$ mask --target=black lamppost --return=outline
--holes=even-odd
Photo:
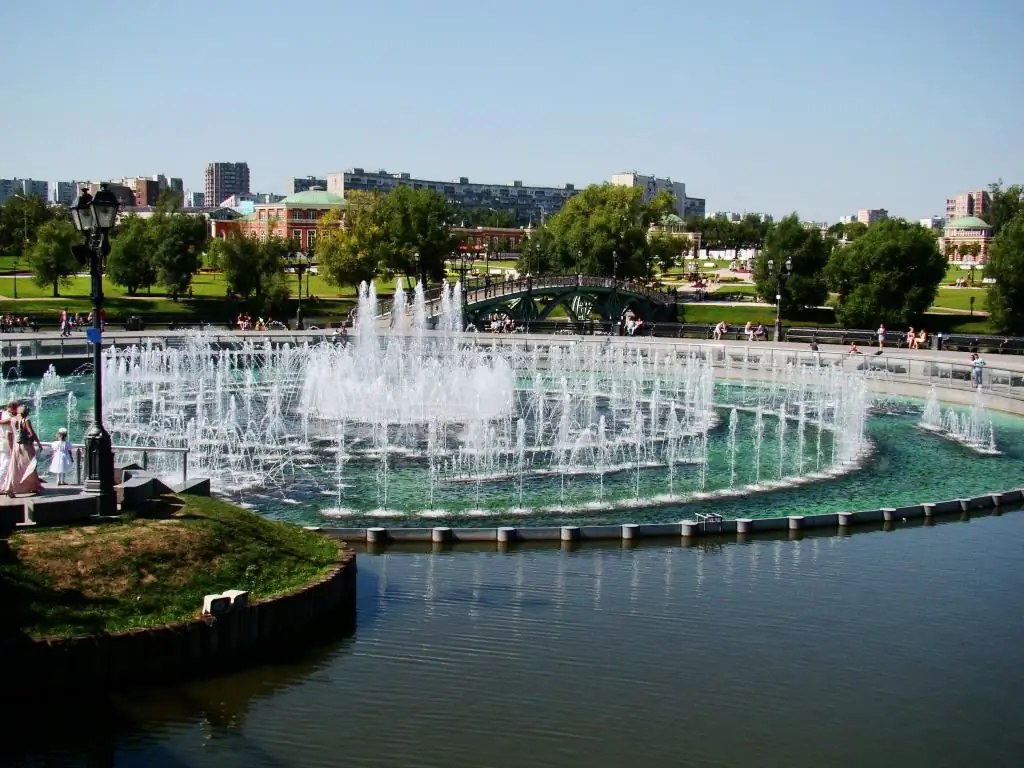
[[[297,308],[295,330],[304,330],[301,302],[302,302],[302,282],[303,276],[309,268],[309,262],[307,254],[296,250],[293,254],[293,266],[298,277]]]
[[[102,334],[103,288],[102,279],[103,263],[110,250],[109,233],[115,222],[119,206],[117,198],[104,182],[94,198],[84,187],[71,208],[72,217],[76,228],[84,234],[85,242],[72,248],[73,254],[82,266],[88,264],[92,283],[93,323],[86,336],[93,345],[94,406],[93,413],[94,419],[85,437],[87,469],[85,492],[98,495],[98,510],[101,515],[113,514],[117,508],[114,487],[114,462],[110,436],[103,426],[102,391]]]
[[[781,291],[786,279],[792,274],[792,259],[788,257],[782,268],[777,274],[775,271],[775,265],[774,260],[770,259],[767,262],[768,273],[770,277],[774,275],[776,288],[776,315],[774,327],[774,341],[779,343],[782,339],[781,320]]]

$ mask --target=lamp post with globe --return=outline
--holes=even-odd
[[[114,464],[111,439],[103,424],[102,350],[103,264],[110,251],[109,233],[114,225],[119,207],[119,201],[107,184],[102,184],[94,197],[84,187],[70,209],[75,226],[84,235],[84,243],[72,246],[72,253],[82,266],[88,265],[91,279],[92,327],[87,330],[87,338],[92,343],[93,361],[93,422],[85,435],[86,473],[85,492],[98,496],[98,514],[109,515],[117,511],[114,487]]]
[[[774,327],[774,341],[779,343],[782,339],[781,314],[781,292],[786,280],[792,273],[792,259],[788,257],[781,269],[777,273],[775,270],[775,262],[771,259],[767,260],[768,275],[774,278],[776,290],[776,315]]]

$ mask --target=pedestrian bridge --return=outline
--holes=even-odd
[[[653,288],[637,281],[578,275],[554,275],[522,278],[515,280],[472,281],[464,287],[464,318],[466,323],[481,327],[492,314],[507,315],[521,325],[550,319],[560,310],[573,322],[590,320],[617,321],[625,310],[630,309],[645,321],[660,322],[675,322],[677,315],[678,292],[674,289]],[[426,294],[428,317],[435,318],[441,313],[440,289],[433,289]]]

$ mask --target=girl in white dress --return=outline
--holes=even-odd
[[[52,457],[49,469],[52,474],[56,475],[58,486],[65,485],[65,475],[70,472],[74,465],[71,448],[71,444],[67,439],[67,430],[64,428],[59,428],[57,432],[57,440],[52,443]]]

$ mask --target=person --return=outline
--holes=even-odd
[[[915,334],[915,329],[912,327],[910,327],[906,335],[907,345],[908,349],[917,349],[917,340]]]
[[[878,345],[881,351],[884,347],[886,331],[884,323],[880,323],[880,325],[877,331]]]
[[[849,349],[847,354],[861,354],[856,342],[852,341]]]
[[[0,415],[0,484],[5,480],[14,444],[13,437],[12,420],[17,416],[18,408],[18,403],[15,401],[11,401]]]
[[[926,344],[927,339],[927,335],[926,330],[922,328],[917,334],[915,340],[915,344],[914,348],[917,349]]]
[[[755,331],[755,340],[762,341],[767,339],[767,330],[763,323],[759,323]]]
[[[747,337],[749,342],[754,342],[754,327],[752,321],[747,321],[747,322],[744,328],[744,332]]]
[[[986,364],[986,362],[981,355],[972,353],[971,358],[973,370],[973,382],[976,387],[981,388],[983,379],[983,370]]]
[[[57,430],[57,440],[51,444],[52,454],[49,471],[56,476],[58,487],[66,484],[65,477],[74,467],[71,444],[68,440],[68,430],[62,427]]]
[[[727,329],[727,325],[724,321],[720,321],[715,327],[713,334],[714,340],[720,340],[725,333]]]
[[[0,491],[10,497],[20,493],[35,495],[42,491],[42,483],[35,468],[35,462],[37,455],[37,449],[42,447],[29,418],[30,410],[27,405],[22,405],[16,417],[12,419],[11,425],[14,435],[14,443],[7,474]]]

